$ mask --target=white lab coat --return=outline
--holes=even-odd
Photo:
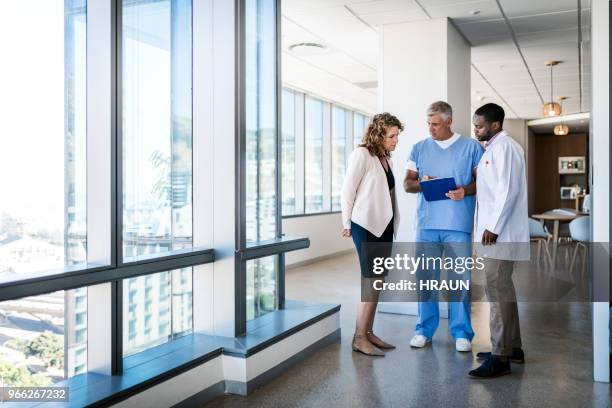
[[[511,260],[529,260],[529,231],[527,201],[527,188],[524,152],[520,145],[503,130],[494,138],[486,148],[477,168],[477,187],[475,223],[475,234],[474,238],[476,254],[480,256],[486,256],[494,259]],[[497,244],[492,246],[480,246],[485,229],[498,235]]]

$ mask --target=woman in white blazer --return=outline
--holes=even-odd
[[[381,349],[394,349],[393,345],[385,342],[375,335],[372,331],[379,293],[372,291],[373,280],[382,279],[386,272],[382,274],[372,273],[372,257],[390,256],[394,233],[399,225],[399,216],[395,195],[395,181],[393,176],[390,155],[397,145],[399,133],[403,130],[403,125],[396,117],[388,113],[382,113],[374,116],[366,129],[361,143],[351,154],[348,161],[348,166],[344,181],[341,200],[343,225],[342,236],[352,237],[359,257],[362,280],[362,288],[367,288],[371,291],[366,300],[358,303],[356,329],[352,344],[353,350],[374,356],[385,356]],[[380,244],[368,245],[370,243],[389,243],[388,247]]]

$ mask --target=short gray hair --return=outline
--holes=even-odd
[[[427,116],[430,117],[434,115],[442,115],[445,121],[452,117],[452,107],[447,102],[441,101],[437,101],[432,103],[427,110]]]

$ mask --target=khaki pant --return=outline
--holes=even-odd
[[[486,258],[484,261],[485,268],[486,286],[485,290],[490,306],[490,326],[492,349],[492,355],[510,356],[512,353],[512,348],[522,348],[520,332],[518,311],[517,307],[515,290],[512,277],[514,262],[506,260],[498,260]]]

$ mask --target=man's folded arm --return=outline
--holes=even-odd
[[[418,172],[408,169],[404,181],[404,188],[406,192],[411,193],[417,193],[421,191]]]

